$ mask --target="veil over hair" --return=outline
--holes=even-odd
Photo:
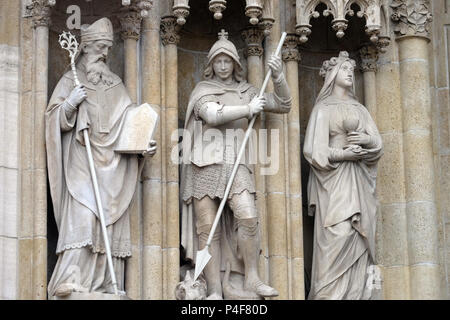
[[[354,68],[356,65],[356,63],[353,59],[349,58],[349,54],[345,51],[341,51],[338,57],[334,57],[324,62],[320,71],[320,75],[325,78],[324,84],[315,102],[317,104],[327,98],[332,94],[335,83],[335,80],[339,71],[344,62],[350,62]],[[350,96],[356,100],[354,85],[350,91]]]

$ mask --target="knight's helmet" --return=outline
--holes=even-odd
[[[242,70],[242,65],[241,65],[239,56],[237,50],[235,46],[232,42],[228,40],[228,33],[223,30],[223,28],[219,34],[219,40],[215,42],[215,43],[210,50],[208,56],[207,55],[208,60],[208,64],[206,65],[210,65],[214,58],[218,55],[222,53],[224,53],[231,57]]]

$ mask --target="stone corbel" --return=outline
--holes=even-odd
[[[138,8],[140,11],[141,17],[145,18],[149,16],[149,12],[151,9],[153,5],[153,0],[122,0],[122,4],[125,8],[130,6]]]
[[[214,17],[217,21],[218,20],[222,19],[223,15],[222,13],[226,8],[227,3],[226,0],[210,0],[209,3],[209,10],[214,13]]]
[[[141,27],[141,23],[143,18],[140,9],[137,4],[137,2],[133,2],[133,4],[128,6],[129,7],[122,8],[119,18],[122,29],[121,31],[121,35],[123,39],[133,39],[138,40],[139,38]]]
[[[389,11],[390,9],[390,5],[389,7],[390,0],[381,0],[380,4],[381,6],[381,13],[380,11],[381,19],[381,31],[379,37],[378,35],[379,40],[377,44],[376,45],[381,53],[385,53],[387,50],[386,48],[390,45],[391,39],[391,33],[390,22],[391,20]]]
[[[299,36],[295,34],[288,34],[285,41],[283,45],[282,56],[283,61],[287,62],[288,61],[294,61],[298,62],[301,60],[301,56],[298,47],[299,40]]]
[[[377,70],[377,63],[379,55],[379,49],[376,47],[372,45],[368,45],[361,48],[359,54],[360,52],[361,62],[361,70],[363,73],[368,72],[376,72]]]
[[[179,31],[181,27],[177,22],[177,18],[174,16],[166,16],[161,18],[161,25],[160,30],[162,42],[165,46],[171,44],[178,45],[178,44],[180,40]]]
[[[252,56],[256,56],[261,57],[263,54],[264,50],[262,44],[262,42],[264,38],[264,34],[263,30],[257,27],[249,27],[242,32],[242,38],[245,42],[247,46],[247,49],[245,53],[247,57]]]
[[[270,0],[265,0],[263,9],[262,13],[262,17],[260,20],[259,24],[260,28],[264,31],[264,36],[269,36],[272,28],[275,22],[275,20],[273,14],[273,10],[272,1]]]
[[[263,4],[264,6],[263,0],[246,0],[246,5],[245,12],[246,16],[250,18],[250,22],[253,26],[254,25],[258,24],[259,20],[259,17],[262,15],[263,11]]]
[[[398,37],[411,36],[419,36],[429,39],[430,35],[430,25],[433,19],[430,8],[430,0],[392,0],[391,7],[393,11],[391,18],[395,25],[394,31]]]
[[[189,16],[190,12],[189,0],[174,0],[174,4],[172,8],[173,12],[173,14],[177,19],[177,23],[180,25],[184,25],[186,22],[186,18]]]
[[[56,5],[56,0],[33,0],[26,6],[26,10],[28,11],[27,15],[32,17],[33,27],[43,26],[48,27],[51,23],[51,13],[52,7]]]

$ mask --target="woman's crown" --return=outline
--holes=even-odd
[[[347,61],[351,63],[354,67],[356,66],[356,62],[352,59],[351,60],[347,51],[341,51],[338,57],[334,57],[329,60],[324,61],[322,66],[320,70],[320,76],[325,77],[329,71],[331,71],[334,67],[343,62]]]

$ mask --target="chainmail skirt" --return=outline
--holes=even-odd
[[[217,198],[222,199],[224,195],[227,184],[233,169],[233,164],[213,164],[202,168],[192,164],[186,166],[186,179],[185,186],[182,197],[185,202],[189,203],[193,197],[200,200],[205,196],[209,196],[212,199]],[[239,166],[229,194],[227,199],[231,199],[234,194],[239,194],[246,190],[251,193],[255,193],[255,187],[253,174],[246,165],[241,164]]]

